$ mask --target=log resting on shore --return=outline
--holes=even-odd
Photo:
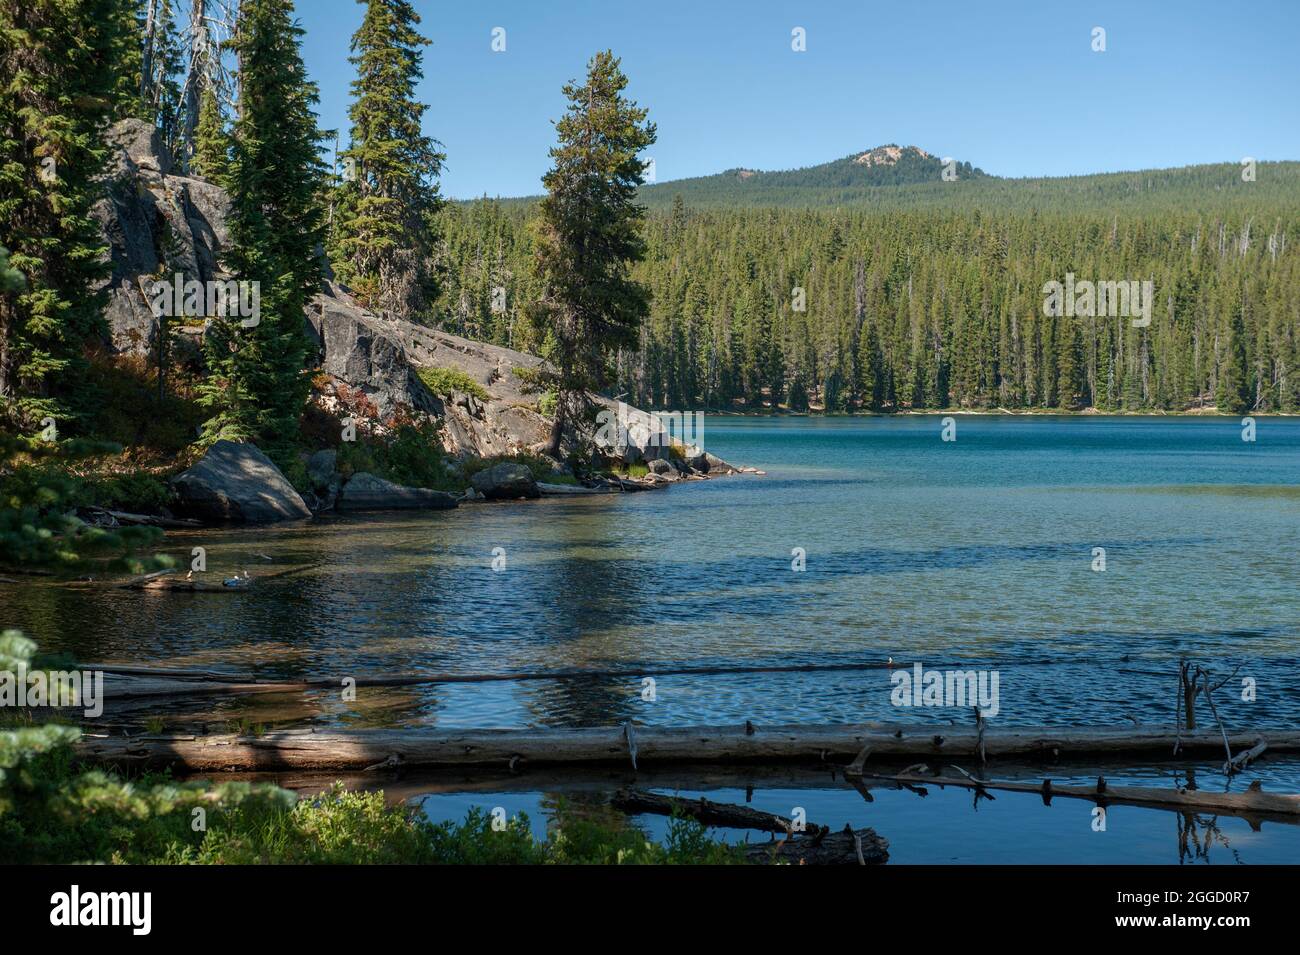
[[[92,762],[174,767],[192,772],[295,770],[347,771],[377,767],[445,767],[600,764],[627,765],[630,758],[625,726],[595,728],[283,730],[256,736],[220,735],[178,738],[87,737],[78,745],[81,757]],[[771,762],[794,760],[847,763],[869,746],[872,757],[899,756],[954,760],[975,755],[981,738],[974,730],[949,725],[901,724],[785,725],[759,726],[748,723],[737,726],[636,727],[636,758],[640,765],[686,762]],[[1177,731],[1161,727],[1051,727],[986,728],[981,739],[989,757],[1016,755],[1050,758],[1084,755],[1137,755],[1173,758]],[[1271,751],[1300,751],[1300,729],[1256,729],[1227,736],[1234,749],[1245,749],[1265,738]],[[1178,754],[1222,753],[1224,737],[1218,731],[1182,733]]]

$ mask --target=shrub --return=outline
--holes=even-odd
[[[163,533],[154,527],[126,527],[110,530],[88,526],[75,515],[75,507],[97,502],[94,488],[72,471],[74,464],[120,451],[115,446],[76,439],[60,442],[17,436],[0,436],[0,564],[73,569],[92,557],[109,557],[109,569],[138,573],[175,564],[172,559],[161,555],[146,559],[135,556],[136,551],[159,540]],[[131,489],[123,485],[116,492],[123,495]],[[138,490],[145,485],[137,483],[133,489]]]
[[[482,810],[473,809],[462,823],[432,823],[411,806],[387,806],[382,792],[348,792],[340,782],[316,797],[302,798],[270,784],[179,782],[157,775],[130,781],[113,772],[81,772],[74,766],[72,746],[80,732],[57,724],[0,730],[0,863],[227,864],[379,864],[402,863],[473,864],[712,864],[745,862],[741,848],[713,841],[699,822],[672,818],[664,844],[652,842],[641,829],[607,807],[575,812],[560,804],[547,840],[534,839],[527,816],[520,814],[498,830]],[[0,670],[13,671],[32,662],[35,646],[12,630],[0,636]]]
[[[358,472],[368,472],[399,484],[448,491],[462,490],[466,483],[451,465],[442,446],[438,422],[434,420],[399,424],[387,437],[370,437],[352,442],[343,442],[338,446],[337,469],[346,478]]]
[[[456,392],[468,394],[482,401],[488,401],[490,396],[482,384],[463,371],[452,368],[423,367],[418,369],[417,374],[420,379],[433,394],[444,397]]]

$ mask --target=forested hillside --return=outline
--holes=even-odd
[[[754,180],[727,175],[642,188],[642,198],[653,208],[647,224],[648,256],[635,270],[655,293],[639,351],[623,351],[614,369],[619,389],[638,402],[676,408],[877,410],[963,408],[1146,410],[1300,411],[1300,380],[1295,373],[1300,325],[1300,163],[1260,164],[1253,182],[1234,164],[1056,179],[1012,180],[983,177],[856,188],[833,182],[835,163],[822,168],[825,182],[800,184],[785,174],[751,207],[742,198]],[[446,208],[442,222],[446,284],[435,319],[459,333],[525,348],[542,347],[526,316],[538,290],[530,269],[532,203],[480,201]],[[1087,281],[1152,281],[1154,296],[1149,327],[1135,327],[1125,315],[1045,316],[1044,285],[1068,275]],[[504,307],[493,311],[492,289],[505,288]],[[794,208],[798,196],[814,196],[805,208]]]

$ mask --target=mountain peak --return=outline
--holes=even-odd
[[[915,146],[901,147],[895,144],[886,144],[864,152],[854,157],[853,162],[860,165],[870,166],[893,166],[906,154],[926,159],[931,158],[931,154]]]

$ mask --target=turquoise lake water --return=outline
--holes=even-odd
[[[1260,418],[1255,443],[1244,442],[1236,419],[956,416],[956,441],[943,442],[938,416],[894,418],[708,418],[704,444],[722,458],[768,472],[677,485],[658,492],[463,507],[454,512],[327,518],[305,525],[168,534],[166,548],[187,564],[191,546],[205,546],[212,575],[320,561],[316,570],[234,595],[77,592],[36,587],[19,590],[6,622],[83,661],[143,661],[255,671],[264,676],[597,668],[651,672],[670,667],[920,662],[927,667],[998,670],[1000,722],[1115,723],[1172,719],[1177,658],[1185,655],[1224,675],[1242,669],[1217,700],[1228,722],[1295,725],[1300,718],[1300,569],[1300,420]],[[639,678],[579,679],[375,690],[356,706],[320,696],[306,716],[319,723],[475,725],[596,725],[632,720],[654,723],[965,719],[965,714],[892,706],[889,670],[659,677],[651,703]],[[1242,678],[1255,680],[1255,701],[1240,700]],[[496,548],[504,548],[505,570],[491,569]],[[1105,548],[1105,571],[1095,570],[1094,548]],[[805,570],[791,569],[796,547],[805,554]]]
[[[212,576],[319,562],[310,572],[224,595],[69,590],[35,584],[14,589],[3,621],[82,661],[143,662],[287,676],[616,668],[627,676],[372,689],[345,703],[335,691],[190,704],[166,718],[213,729],[237,719],[270,724],[497,726],[859,721],[970,722],[968,708],[894,706],[888,659],[999,675],[999,724],[1172,724],[1179,657],[1187,656],[1230,680],[1215,697],[1225,724],[1234,728],[1300,723],[1300,420],[1260,418],[1253,443],[1235,419],[956,416],[956,441],[943,442],[940,417],[894,418],[708,418],[703,443],[721,458],[768,472],[677,485],[658,492],[463,507],[451,512],[322,518],[310,525],[170,533],[165,548],[187,564],[191,547],[204,546]],[[1275,862],[1300,859],[1300,827],[1116,807],[1107,834],[1092,831],[1089,803],[1004,794],[976,809],[968,792],[932,790],[929,798],[884,789],[869,806],[826,769],[753,772],[743,785],[724,779],[629,778],[615,771],[555,783],[406,781],[405,792],[435,818],[460,818],[470,806],[528,811],[543,829],[558,799],[603,801],[611,788],[631,782],[789,813],[798,804],[816,823],[877,826],[901,862]],[[1229,782],[1206,760],[1199,768],[1201,786],[1240,788],[1259,778],[1273,791],[1300,791],[1300,758],[1269,756]],[[656,677],[654,701],[644,700],[641,676],[676,667],[862,664],[874,669]],[[1184,779],[1172,764],[1106,768],[1111,782],[1168,786]],[[1096,766],[1051,769],[1060,782],[1095,779]],[[153,714],[157,704],[144,702],[122,718]],[[1244,700],[1242,680],[1254,681],[1254,700]],[[662,835],[663,820],[646,819],[649,832]],[[791,569],[797,547],[806,569]]]

